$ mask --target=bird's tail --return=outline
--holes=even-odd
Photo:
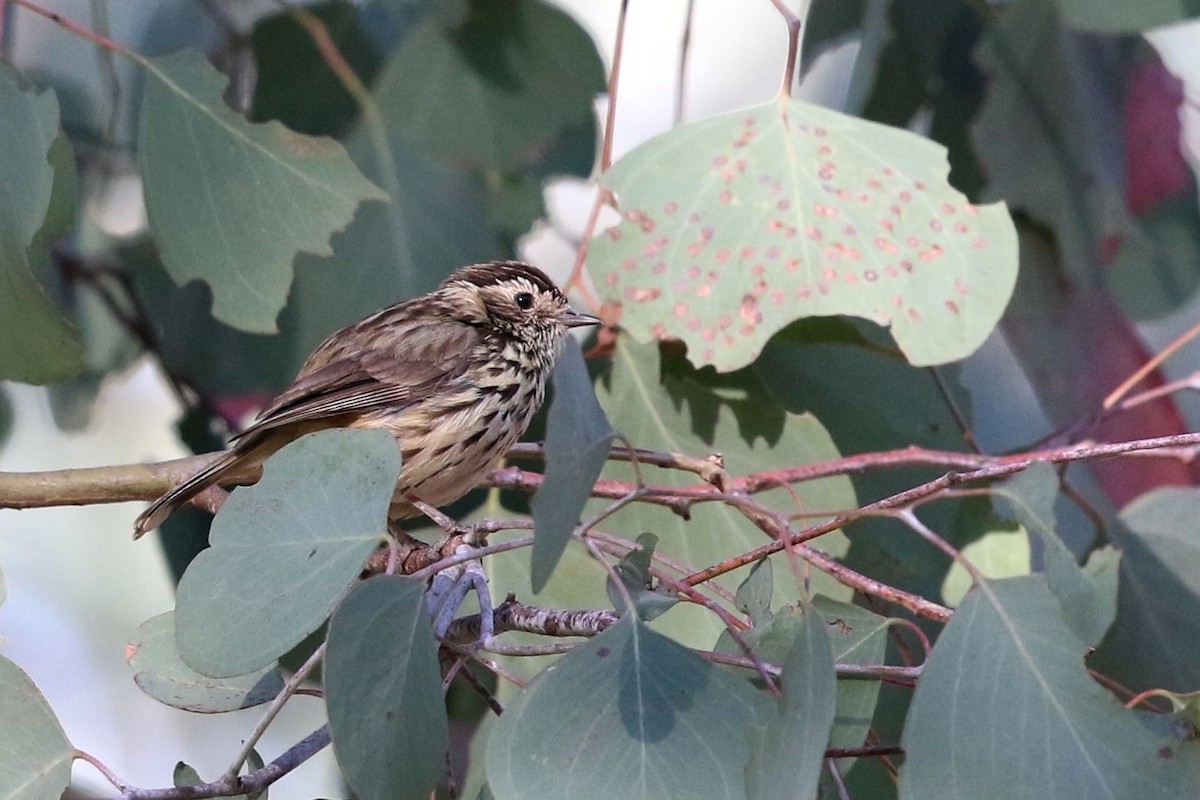
[[[210,486],[218,482],[228,470],[247,456],[246,452],[235,449],[223,453],[202,469],[177,485],[157,499],[136,518],[134,526],[134,539],[139,538],[147,532],[156,528],[177,508],[186,503]]]

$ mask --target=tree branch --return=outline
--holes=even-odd
[[[197,800],[204,798],[257,794],[303,763],[329,744],[331,740],[329,728],[326,724],[305,738],[274,760],[260,769],[245,775],[233,777],[226,776],[216,781],[188,786],[158,789],[141,789],[130,787],[125,789],[120,796],[120,800]]]

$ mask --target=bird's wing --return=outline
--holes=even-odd
[[[403,326],[403,336],[395,335],[396,326],[386,317],[376,316],[333,336],[314,351],[292,384],[262,410],[255,422],[238,435],[239,445],[255,434],[285,425],[327,418],[349,413],[360,413],[389,408],[402,408],[429,396],[466,371],[472,352],[482,337],[477,328],[450,319],[408,320]]]

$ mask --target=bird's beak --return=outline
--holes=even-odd
[[[559,322],[568,328],[597,325],[602,324],[602,320],[598,317],[588,314],[577,312],[569,309],[559,317]]]

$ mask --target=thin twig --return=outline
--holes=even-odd
[[[188,786],[159,789],[141,789],[130,787],[123,789],[119,800],[200,800],[204,798],[259,794],[265,789],[306,761],[329,744],[331,740],[329,728],[327,724],[306,737],[267,765],[246,775],[231,778],[224,776],[216,781]]]
[[[326,650],[326,643],[322,642],[288,680],[278,695],[273,699],[243,743],[241,748],[223,777],[229,780],[235,779],[252,751],[268,727],[282,709],[283,705],[287,702],[303,682],[322,660]]]
[[[1187,343],[1200,335],[1200,322],[1175,339],[1151,358],[1124,381],[1105,398],[1102,404],[1102,410],[1107,411],[1115,405],[1151,372]]]
[[[629,0],[621,0],[618,16],[612,63],[607,91],[607,108],[599,169],[602,174],[611,167],[618,91],[624,50],[624,40]]]
[[[29,0],[10,0],[13,4],[25,8],[34,13],[46,18],[76,35],[81,37],[115,53],[138,60],[141,58],[117,42],[88,29],[57,13],[43,7]]]
[[[685,15],[685,23],[682,37],[680,57],[678,67],[676,100],[674,122],[676,126],[682,123],[685,116],[686,106],[686,78],[693,31],[695,4],[695,0],[688,0]]]

